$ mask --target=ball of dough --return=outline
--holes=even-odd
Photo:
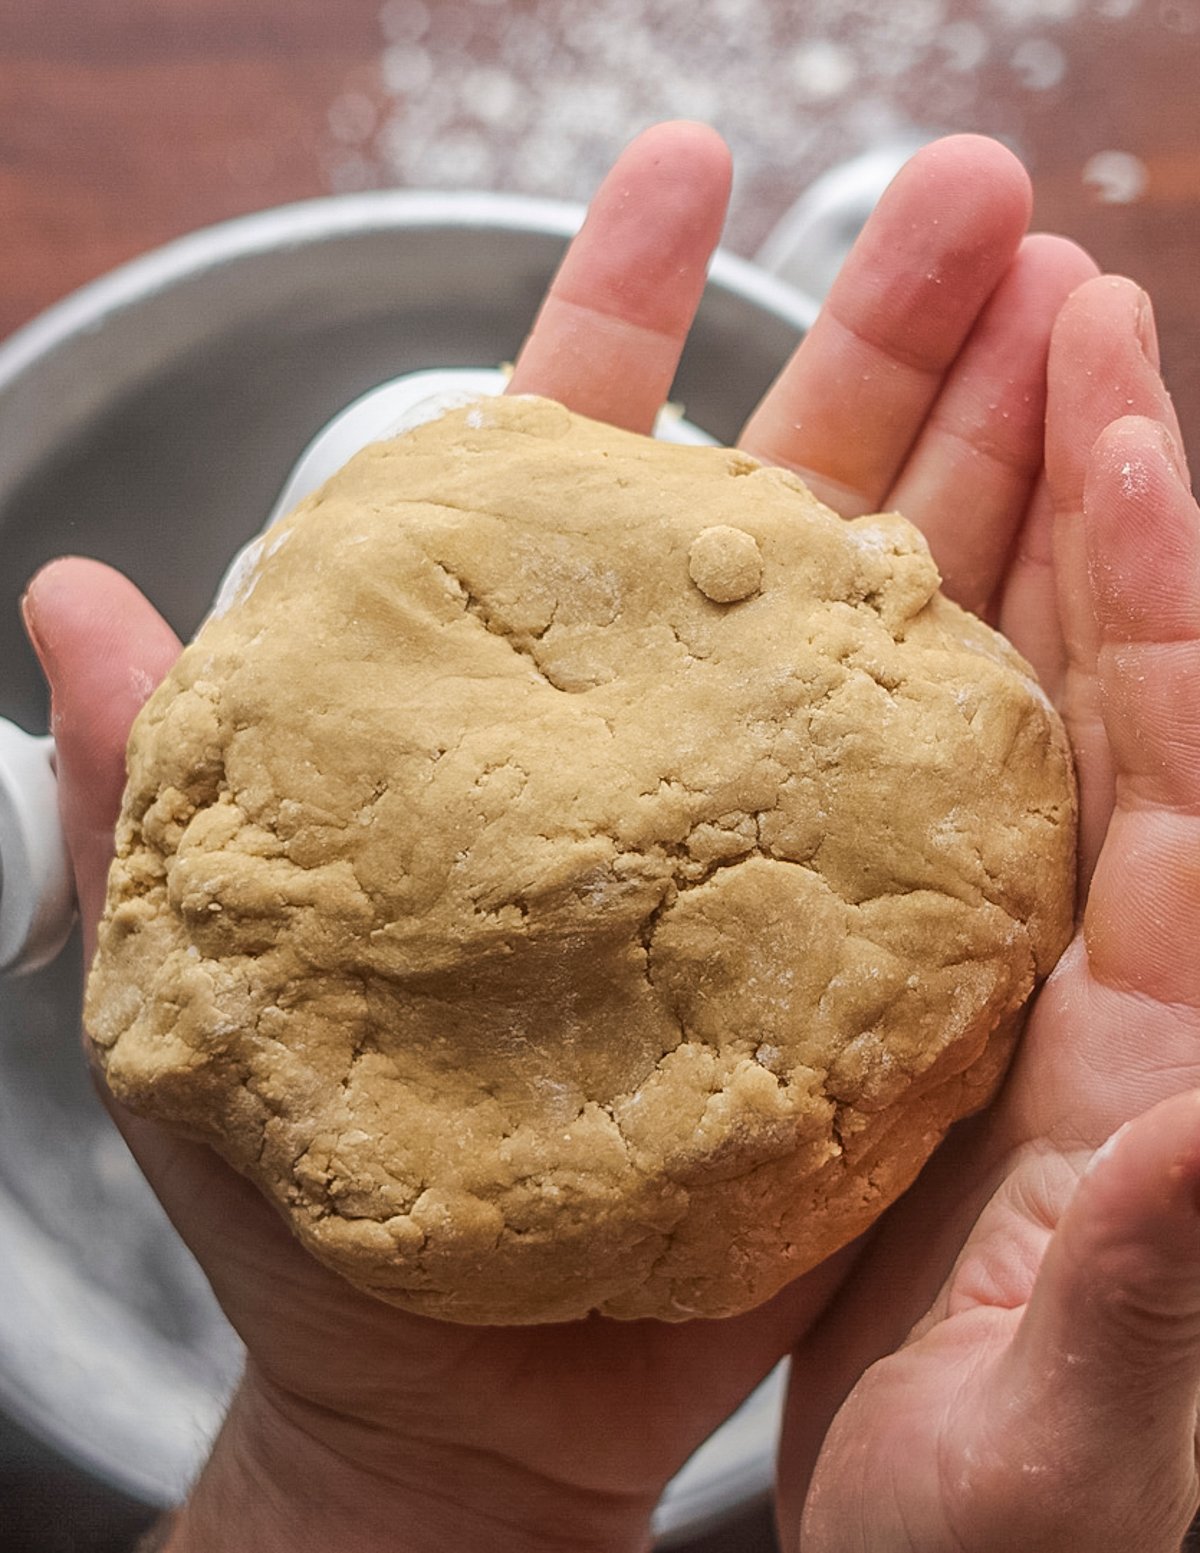
[[[743,600],[760,589],[762,577],[762,556],[754,536],[743,530],[720,524],[702,530],[694,539],[689,550],[689,575],[704,595],[715,602],[726,603]]]
[[[364,1290],[415,1312],[467,1322],[530,1323],[584,1315],[711,1317],[752,1307],[859,1233],[906,1187],[952,1121],[988,1099],[1008,1057],[1025,1000],[1068,941],[1073,902],[1075,791],[1060,722],[1011,647],[943,597],[924,541],[894,514],[842,522],[791,476],[727,449],[670,446],[589,422],[544,399],[510,398],[472,407],[367,451],[269,533],[226,613],[208,621],[139,717],[86,1017],[110,1086],[126,1104],[207,1140],[262,1188],[314,1255]]]

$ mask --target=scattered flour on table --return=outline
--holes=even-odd
[[[712,121],[731,144],[737,169],[727,240],[736,251],[753,251],[802,187],[847,158],[911,132],[972,128],[1018,143],[1034,102],[1068,91],[1074,49],[1067,28],[1110,28],[1138,14],[1143,0],[972,0],[809,0],[802,8],[763,0],[712,0],[700,11],[665,0],[386,0],[379,10],[380,44],[376,82],[350,86],[328,109],[327,178],[335,192],[380,186],[501,189],[587,200],[618,148],[648,124],[673,115]],[[1192,0],[1170,0],[1170,15],[1156,13],[1156,24],[1184,32],[1197,9]]]

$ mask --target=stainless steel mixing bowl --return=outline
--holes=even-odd
[[[316,430],[347,402],[379,381],[422,367],[494,364],[514,356],[580,211],[575,206],[499,196],[386,193],[320,201],[254,216],[185,238],[81,291],[0,346],[0,714],[33,729],[46,727],[42,681],[18,625],[17,601],[24,582],[43,561],[67,551],[98,556],[129,573],[185,637],[198,625],[232,552],[260,527],[295,459]],[[0,982],[0,1407],[102,1479],[156,1504],[173,1501],[201,1461],[239,1367],[238,1344],[92,1093],[78,1047],[80,956],[74,940],[57,963],[29,978]],[[811,322],[813,303],[745,262],[719,255],[674,390],[693,422],[727,441]],[[658,1516],[664,1544],[682,1541],[767,1488],[777,1399],[766,1391],[677,1478]]]

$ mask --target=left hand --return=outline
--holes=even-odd
[[[100,1083],[118,1126],[247,1347],[247,1371],[216,1449],[167,1546],[173,1550],[337,1548],[339,1553],[441,1553],[445,1549],[592,1549],[618,1553],[646,1546],[650,1516],[670,1476],[785,1353],[840,1277],[846,1258],[823,1266],[760,1309],[724,1324],[717,1342],[708,1323],[588,1321],[544,1328],[481,1328],[443,1323],[407,1314],[358,1292],[305,1253],[267,1202],[208,1149],[130,1113]],[[729,182],[729,156],[715,135],[692,126],[666,126],[643,137],[617,162],[563,271],[549,314],[534,335],[527,358],[549,350],[583,393],[592,346],[609,341],[611,369],[619,374],[631,340],[647,347],[637,366],[667,385],[704,284],[705,266],[720,229]],[[27,626],[51,687],[62,814],[76,873],[87,963],[91,961],[124,781],[124,752],[131,719],[180,651],[174,634],[128,580],[95,562],[56,562],[35,577],[24,604]],[[571,383],[523,360],[517,381],[572,397]],[[640,280],[613,297],[604,289],[637,247]],[[634,414],[651,413],[635,375]],[[642,313],[639,285],[660,311]],[[578,303],[567,296],[579,276]]]
[[[846,1271],[851,1252],[832,1259],[759,1310],[720,1325],[598,1321],[540,1330],[457,1328],[408,1316],[362,1296],[306,1257],[259,1195],[207,1151],[113,1106],[120,1127],[249,1349],[249,1370],[220,1444],[186,1510],[171,1548],[336,1544],[345,1553],[399,1545],[413,1552],[459,1546],[633,1549],[644,1545],[649,1513],[670,1474],[808,1327]],[[798,467],[843,512],[904,504],[923,524],[953,591],[965,602],[996,613],[1013,540],[1040,502],[1042,382],[1051,321],[1067,293],[1093,269],[1074,246],[1055,239],[1024,239],[1030,189],[1016,161],[994,143],[964,137],[927,148],[900,177],[870,223],[817,324],[746,430],[744,445],[764,458]],[[676,124],[648,133],[617,163],[565,263],[517,367],[512,389],[550,394],[591,415],[647,431],[668,389],[720,226],[729,175],[727,154],[710,132]],[[142,698],[179,652],[175,636],[125,579],[91,563],[68,560],[34,580],[25,605],[29,628],[52,686],[62,802],[90,951],[121,793],[125,736]],[[1005,599],[1040,597],[1042,570],[1016,566]],[[976,496],[972,526],[960,524],[958,491],[969,476]]]

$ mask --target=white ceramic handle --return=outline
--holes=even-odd
[[[52,738],[32,736],[10,722],[0,719],[0,972],[30,971],[46,964],[59,953],[71,929],[75,909],[71,866],[59,820]]]
[[[70,863],[59,822],[52,738],[36,738],[0,718],[0,974],[33,970],[51,961],[69,935],[75,909]],[[317,488],[362,447],[438,417],[447,411],[502,392],[506,379],[499,370],[449,369],[414,373],[371,390],[330,421],[302,453],[268,519],[267,527]],[[264,550],[260,536],[238,553],[222,581],[212,612],[221,613],[249,585]],[[713,440],[686,421],[672,406],[660,415],[655,435],[674,442],[707,443]]]

